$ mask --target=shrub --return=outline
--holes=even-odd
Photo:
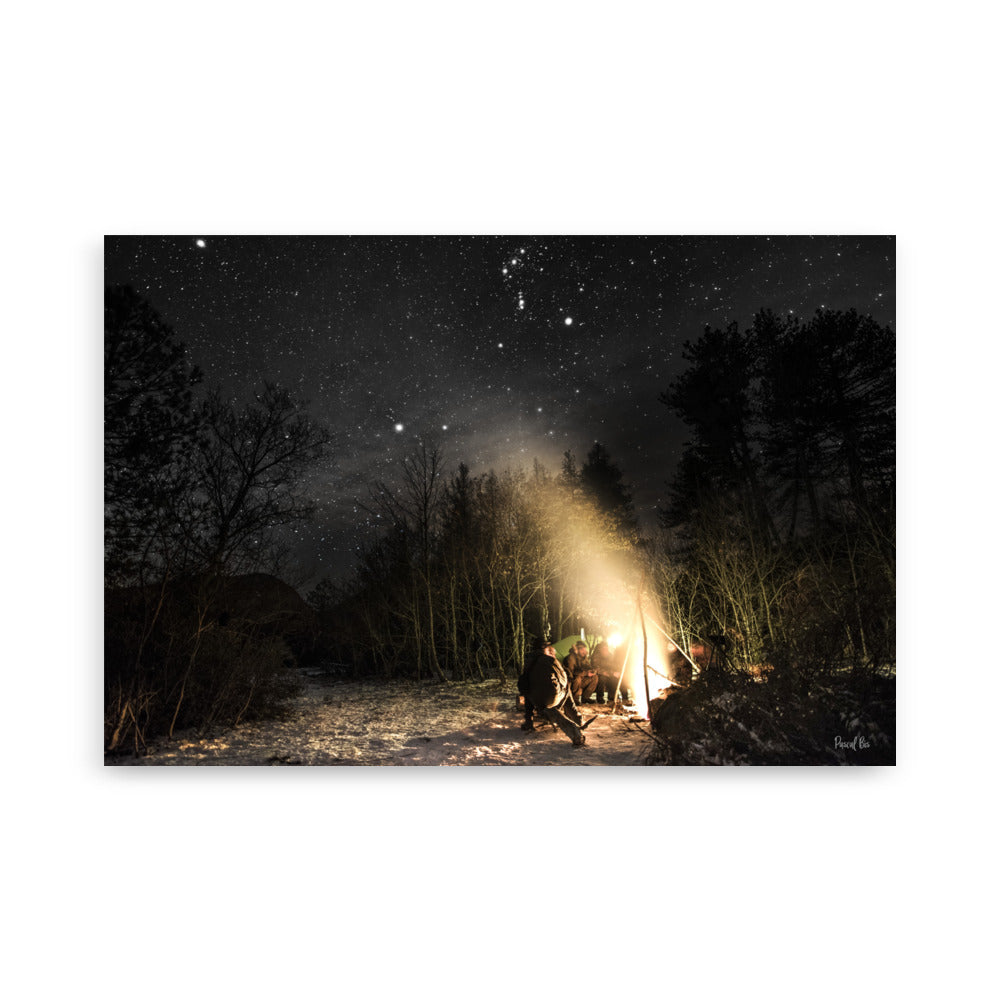
[[[228,726],[277,714],[300,687],[294,658],[283,637],[244,619],[223,625],[183,597],[156,603],[142,599],[145,595],[133,593],[127,602],[109,601],[105,618],[105,750],[112,753],[141,753],[152,739],[172,736],[177,729],[194,728],[202,732],[213,726]]]
[[[651,764],[698,765],[748,764],[825,765],[895,764],[895,678],[875,678],[866,674],[844,675],[832,681],[804,683],[801,676],[794,682],[778,680],[757,681],[738,675],[721,673],[669,696],[654,715],[653,730],[657,740],[646,761]]]

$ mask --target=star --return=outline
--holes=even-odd
[[[394,426],[395,431],[398,432],[402,432],[405,426],[401,423],[396,423]]]
[[[196,246],[200,248],[206,248],[206,241],[200,238],[195,240]]]
[[[572,317],[567,316],[564,321],[566,326],[572,325],[573,321]]]

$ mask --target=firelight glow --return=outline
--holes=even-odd
[[[621,669],[627,678],[632,700],[627,711],[648,719],[649,712],[643,669],[643,658],[650,669],[648,673],[649,699],[657,698],[670,684],[667,665],[671,660],[664,635],[673,631],[665,620],[657,598],[642,585],[642,619],[635,604],[644,574],[634,554],[621,550],[608,535],[606,521],[587,509],[568,503],[555,512],[545,531],[551,534],[547,542],[570,556],[578,606],[589,609],[591,628],[584,632],[582,621],[573,630],[582,635],[592,633],[595,641],[603,634],[609,646],[617,650],[616,662],[624,659]]]
[[[627,646],[626,669],[631,681],[631,687],[635,711],[641,716],[649,718],[649,704],[646,698],[645,683],[642,666],[644,643],[642,633],[637,631],[624,640]],[[660,697],[662,692],[673,684],[667,677],[667,657],[664,643],[656,629],[647,628],[646,639],[646,663],[649,669],[648,678],[650,700]],[[649,621],[656,612],[647,604],[644,604],[644,613]]]

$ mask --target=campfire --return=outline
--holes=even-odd
[[[651,719],[650,705],[669,696],[673,689],[685,686],[670,679],[670,659],[678,652],[697,670],[693,661],[669,636],[656,619],[636,614],[643,619],[644,623],[653,626],[644,633],[641,629],[631,629],[627,634],[614,630],[605,639],[600,635],[588,638],[584,629],[577,635],[565,637],[554,645],[558,647],[582,638],[592,651],[601,642],[605,640],[615,656],[618,685],[616,690],[609,692],[608,699],[612,715],[620,716],[632,721]],[[515,706],[519,712],[524,709],[524,696],[518,694]],[[645,670],[641,667],[645,655]]]
[[[620,683],[627,683],[632,692],[633,705],[624,705],[616,696],[614,711],[651,720],[651,706],[655,701],[668,697],[672,688],[680,686],[672,680],[671,660],[679,653],[691,666],[693,673],[698,669],[691,657],[681,649],[668,632],[656,609],[645,605],[640,584],[630,627],[625,635],[614,631],[606,641],[615,649],[625,651],[617,654],[621,658]]]
[[[609,565],[591,564],[585,592],[589,594],[589,617],[603,619],[603,634],[588,635],[583,627],[577,635],[566,636],[553,643],[560,660],[564,660],[574,642],[584,640],[595,662],[595,652],[601,644],[607,647],[601,655],[603,667],[594,666],[605,680],[597,691],[606,690],[612,714],[633,721],[650,720],[661,702],[687,684],[699,670],[698,665],[669,632],[656,599],[648,599],[644,593],[645,572],[640,573],[637,590],[627,586],[621,568]],[[519,696],[516,707],[523,709],[525,700]],[[607,650],[611,651],[612,668],[607,659]]]
[[[625,655],[622,670],[622,678],[629,678],[632,695],[632,704],[624,704],[620,690],[614,701],[613,713],[631,715],[646,719],[650,718],[650,703],[666,696],[667,689],[674,685],[668,676],[668,658],[678,649],[675,644],[658,636],[647,635],[645,646],[645,671],[639,664],[643,663],[643,635],[634,633],[626,638],[617,633],[608,638],[609,646],[617,638],[617,647],[625,646]]]

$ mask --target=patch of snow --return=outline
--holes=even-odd
[[[584,722],[595,717],[585,731],[586,745],[576,749],[560,730],[535,716],[536,731],[527,734],[519,729],[524,715],[515,708],[515,694],[500,689],[496,681],[467,684],[436,684],[398,683],[389,686],[358,682],[326,684],[311,678],[284,718],[242,725],[204,739],[189,731],[154,745],[147,756],[108,759],[108,764],[148,766],[187,765],[230,765],[497,766],[616,766],[641,764],[651,744],[646,725],[611,714],[610,706],[590,704],[580,707]]]

